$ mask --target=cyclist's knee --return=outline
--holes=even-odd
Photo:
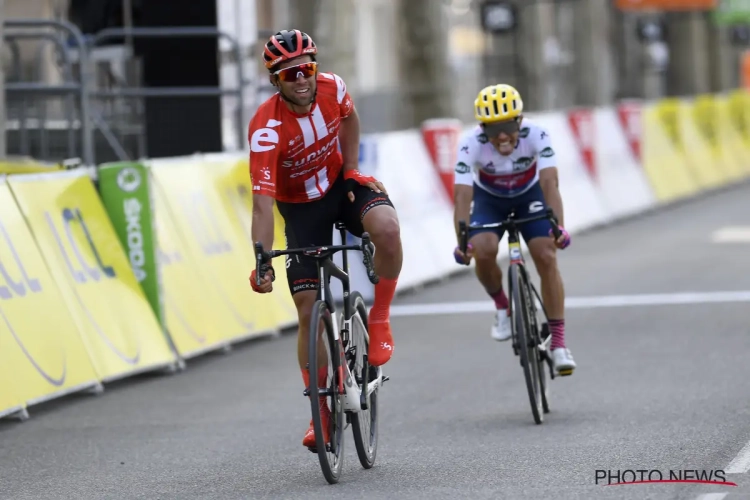
[[[530,245],[530,251],[535,265],[541,273],[556,271],[557,265],[557,253],[553,241],[540,241],[538,245]]]
[[[397,252],[401,245],[400,240],[400,225],[395,210],[391,207],[384,205],[373,208],[366,216],[363,224],[364,228],[370,235],[371,239],[379,251],[387,253]]]
[[[490,265],[496,262],[498,251],[498,242],[496,236],[490,233],[484,233],[472,238],[472,245],[474,249],[474,257],[478,266],[483,266]]]

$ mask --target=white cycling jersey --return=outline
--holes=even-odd
[[[548,132],[543,128],[524,120],[515,149],[509,156],[502,156],[489,141],[479,125],[462,137],[459,143],[454,183],[458,185],[476,185],[491,194],[500,197],[512,197],[522,194],[532,187],[539,179],[539,170],[556,166],[556,159]]]

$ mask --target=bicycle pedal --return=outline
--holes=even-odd
[[[387,381],[391,379],[389,378],[391,377],[383,375],[381,378],[381,384],[383,384]]]
[[[308,397],[310,396],[310,392],[309,388],[306,388],[303,392],[303,396]]]

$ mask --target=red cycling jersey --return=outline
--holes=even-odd
[[[319,73],[317,77],[317,96],[309,113],[299,114],[290,110],[278,92],[259,107],[249,125],[248,136],[250,147],[249,163],[254,194],[268,195],[281,202],[300,203],[321,198],[328,190],[342,170],[343,159],[338,147],[338,135],[341,121],[352,113],[354,106],[343,79],[332,73]]]

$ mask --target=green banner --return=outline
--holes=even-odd
[[[159,270],[151,191],[151,181],[148,169],[141,163],[107,163],[100,166],[98,174],[100,195],[120,241],[130,261],[131,267],[163,329],[165,324]]]
[[[719,2],[712,14],[714,21],[718,24],[746,24],[750,23],[750,0],[719,0]]]

